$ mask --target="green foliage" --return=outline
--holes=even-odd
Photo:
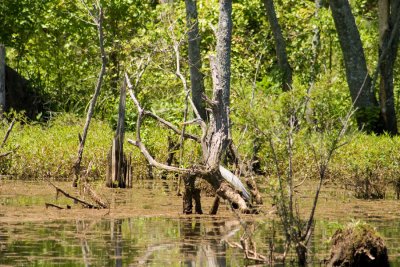
[[[334,175],[336,180],[341,184],[343,184],[354,192],[356,197],[363,198],[383,198],[387,195],[393,197],[393,190],[398,191],[400,172],[399,173],[400,158],[396,152],[399,148],[400,144],[400,139],[397,137],[392,138],[386,135],[382,136],[368,135],[358,133],[348,145],[346,149],[342,148],[340,151],[340,157],[333,162],[335,171]]]
[[[18,146],[20,147],[6,159],[10,161],[7,169],[3,169],[3,174],[12,175],[24,179],[42,179],[46,178],[63,179],[67,179],[71,177],[73,164],[76,158],[76,150],[78,143],[78,135],[82,130],[84,121],[72,115],[60,115],[51,120],[46,124],[21,124],[19,121],[15,126],[6,145],[10,148]],[[85,149],[84,166],[91,161],[92,165],[91,175],[95,178],[100,178],[105,172],[107,151],[111,137],[111,133],[104,123],[98,121],[94,121],[91,127]]]
[[[231,104],[232,136],[245,160],[249,161],[256,155],[267,174],[273,173],[273,161],[267,138],[260,131],[272,136],[277,149],[278,158],[286,158],[286,132],[289,113],[296,112],[298,130],[295,134],[294,167],[299,182],[305,177],[316,177],[316,172],[304,167],[312,160],[312,154],[306,149],[310,142],[316,142],[323,147],[335,131],[341,127],[341,120],[350,108],[351,102],[346,82],[341,51],[330,11],[325,3],[315,18],[315,7],[313,1],[275,0],[276,11],[287,44],[288,56],[294,73],[293,92],[282,92],[272,32],[261,1],[243,0],[233,3],[233,16]],[[68,112],[81,116],[86,112],[96,81],[100,65],[99,48],[97,32],[84,6],[78,1],[53,0],[39,1],[19,1],[5,0],[0,3],[0,22],[4,27],[0,34],[0,42],[7,45],[7,63],[32,82],[45,95],[48,113],[39,114],[39,120],[51,119],[47,124],[26,123],[22,117],[8,145],[10,149],[20,143],[20,148],[14,155],[3,160],[1,172],[29,177],[43,177],[48,173],[64,179],[69,177],[76,150],[77,136],[83,125],[83,120],[64,115],[53,118],[54,114]],[[105,43],[108,60],[107,72],[95,113],[96,119],[90,131],[88,146],[85,150],[86,166],[92,159],[98,174],[104,173],[106,155],[116,122],[122,73],[127,70],[133,81],[149,57],[149,62],[135,93],[145,108],[181,127],[185,106],[185,95],[181,81],[176,76],[176,63],[173,49],[174,41],[179,43],[181,71],[190,84],[187,55],[185,6],[183,1],[162,5],[155,1],[116,0],[103,2]],[[383,196],[388,185],[400,183],[396,178],[398,166],[395,149],[399,146],[397,137],[359,135],[354,138],[353,143],[340,149],[342,155],[334,159],[329,177],[358,190],[361,197]],[[206,93],[211,95],[212,85],[207,55],[214,53],[216,40],[212,26],[218,27],[218,1],[208,1],[198,1],[199,26]],[[377,58],[377,13],[375,1],[351,1],[363,43],[369,67],[375,66]],[[142,138],[155,156],[162,161],[167,157],[167,135],[173,135],[152,119],[145,119]],[[186,140],[181,165],[186,166],[200,159],[199,146]],[[137,109],[127,96],[126,128],[129,132],[136,129]],[[311,67],[313,29],[320,28],[320,46],[316,65]],[[355,116],[367,116],[373,125],[377,118],[377,110],[359,110]],[[312,76],[312,67],[316,70],[315,82],[309,96],[307,94]],[[309,120],[305,120],[305,105],[307,101],[312,111]],[[145,161],[135,149],[128,148],[142,165]],[[384,188],[364,190],[367,182]],[[187,130],[199,134],[199,129],[190,125]],[[351,122],[354,130],[357,118]],[[193,118],[193,113],[189,112],[189,119]],[[25,168],[21,162],[29,162]],[[255,152],[255,142],[259,147]],[[321,140],[320,133],[326,136]]]

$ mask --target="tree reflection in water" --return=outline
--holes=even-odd
[[[239,222],[234,221],[230,222],[220,221],[214,221],[209,225],[204,224],[202,225],[199,218],[192,217],[180,221],[181,239],[182,240],[180,249],[184,260],[184,266],[227,266],[226,251],[226,244],[222,241],[224,236],[230,235],[239,230],[240,229]]]
[[[226,253],[227,247],[222,240],[234,234],[241,229],[238,221],[227,221],[212,219],[211,223],[209,220],[203,217],[189,217],[177,221],[179,233],[179,239],[173,242],[168,242],[149,245],[144,253],[139,257],[138,264],[141,265],[149,265],[154,264],[154,259],[158,253],[162,253],[168,250],[171,251],[175,248],[178,248],[178,255],[181,266],[211,266],[228,266]]]

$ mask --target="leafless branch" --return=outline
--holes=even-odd
[[[147,110],[144,110],[141,106],[133,90],[134,87],[132,85],[129,77],[127,73],[125,73],[125,78],[127,82],[128,87],[130,96],[137,108],[139,113],[142,113],[142,116],[148,116],[158,121],[162,124],[176,133],[180,135],[182,134],[182,131],[177,128],[176,126],[155,114]],[[186,133],[184,133],[184,137],[187,138],[191,139],[197,142],[200,142],[200,138],[194,135]]]
[[[154,166],[158,168],[167,170],[168,171],[184,173],[188,173],[193,172],[192,170],[184,168],[180,168],[172,166],[171,166],[157,162],[150,154],[144,144],[140,141],[136,140],[136,141],[129,139],[128,138],[128,142],[133,145],[137,146],[148,161],[150,165]]]
[[[357,100],[357,98],[353,103],[350,109],[346,115],[342,128],[338,132],[330,147],[329,147],[327,155],[325,159],[320,159],[318,168],[319,172],[319,181],[316,192],[314,198],[312,209],[310,213],[306,227],[302,238],[305,242],[306,245],[311,237],[312,231],[311,232],[315,212],[319,196],[329,163],[336,150],[342,145],[340,142],[348,129],[350,122],[351,118],[355,112],[354,105]],[[316,155],[314,157],[317,161]],[[313,153],[316,154],[315,150]],[[361,88],[359,93],[360,95]]]
[[[53,207],[59,209],[59,210],[64,209],[64,208],[54,204],[50,203],[45,203],[46,209],[50,207]]]
[[[96,209],[101,209],[101,207],[97,206],[80,199],[76,197],[71,195],[59,187],[55,185],[50,181],[48,181],[56,190],[58,196],[58,193],[60,193],[64,195],[64,196],[73,200],[78,203],[80,203],[83,207],[91,209],[93,208]]]
[[[3,140],[0,146],[0,148],[3,148],[13,128],[15,123],[15,119],[14,118],[8,128]]]
[[[76,187],[79,179],[80,167],[82,159],[86,138],[88,133],[89,127],[94,111],[97,100],[99,95],[106,69],[107,61],[104,45],[103,21],[103,10],[99,5],[98,12],[98,18],[93,17],[97,27],[99,37],[99,41],[101,60],[102,63],[100,72],[99,73],[97,83],[95,89],[95,91],[90,103],[82,136],[79,146],[77,159],[74,165],[75,176],[73,186]],[[84,1],[81,0],[83,4],[87,7]]]

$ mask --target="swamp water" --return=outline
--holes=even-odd
[[[219,216],[181,216],[181,198],[176,196],[173,183],[151,182],[140,182],[135,188],[127,190],[109,189],[101,187],[96,188],[111,204],[111,210],[87,210],[79,207],[63,197],[56,198],[54,188],[43,182],[0,181],[0,266],[246,266],[242,251],[231,247],[221,240],[238,241],[244,232],[242,225],[225,205],[220,206]],[[345,192],[327,191],[322,193],[317,213],[315,231],[309,247],[313,266],[320,266],[321,260],[329,256],[329,238],[337,228],[339,223],[347,223],[353,220],[361,219],[373,225],[383,237],[388,247],[391,266],[400,266],[400,217],[399,202],[393,200],[377,201],[362,201],[354,199]],[[283,238],[281,234],[278,219],[273,215],[245,216],[241,217],[248,229],[253,230],[258,253],[269,255],[272,245],[277,253],[282,251]],[[65,207],[68,203],[73,208],[69,210],[45,209],[45,203],[52,203]],[[213,199],[203,197],[203,211],[208,211]],[[79,193],[71,188],[69,183],[56,183],[62,188],[74,194]],[[304,206],[310,201],[304,193]],[[265,204],[264,211],[271,210],[270,204]]]

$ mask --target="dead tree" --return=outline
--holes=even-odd
[[[73,183],[73,187],[77,187],[79,179],[81,168],[81,163],[86,139],[89,127],[94,111],[95,106],[99,95],[106,69],[107,60],[106,58],[106,54],[104,46],[104,38],[102,22],[103,22],[103,10],[101,6],[95,6],[96,11],[98,11],[98,15],[94,16],[90,10],[82,0],[82,2],[86,8],[94,23],[97,28],[99,36],[99,44],[100,48],[101,58],[102,65],[99,74],[94,94],[91,100],[83,132],[82,137],[79,138],[80,142],[78,150],[78,156],[73,166],[75,175]]]
[[[220,11],[217,35],[217,46],[216,57],[210,57],[210,61],[213,80],[213,94],[211,99],[204,95],[203,96],[211,111],[210,119],[208,123],[202,119],[191,98],[188,99],[196,115],[196,119],[190,122],[200,125],[202,132],[202,136],[200,137],[184,132],[182,136],[195,140],[201,144],[203,159],[201,164],[195,165],[189,168],[183,168],[171,166],[157,162],[150,154],[141,139],[141,128],[143,120],[147,117],[152,117],[179,135],[182,131],[169,122],[147,110],[143,109],[135,95],[132,85],[127,74],[125,74],[130,95],[136,106],[138,112],[138,116],[136,126],[136,140],[127,140],[132,144],[138,147],[150,164],[156,167],[170,171],[182,173],[191,177],[201,178],[207,181],[215,190],[217,195],[235,205],[243,212],[250,212],[249,206],[245,200],[248,194],[244,187],[239,189],[243,192],[239,194],[231,184],[234,184],[243,186],[238,178],[220,165],[221,158],[231,141],[229,138],[229,128],[230,124],[229,117],[230,81],[230,62],[232,19],[231,15],[232,11],[232,1],[226,0],[220,1]],[[231,177],[233,183],[226,181]],[[232,174],[232,176],[227,177],[227,173]]]
[[[117,127],[108,156],[107,175],[106,183],[107,187],[115,187],[124,188],[132,186],[131,181],[131,168],[130,163],[124,153],[124,149],[123,145],[124,141],[125,125],[125,117],[126,95],[126,83],[125,78],[121,89],[120,96],[119,109]]]

